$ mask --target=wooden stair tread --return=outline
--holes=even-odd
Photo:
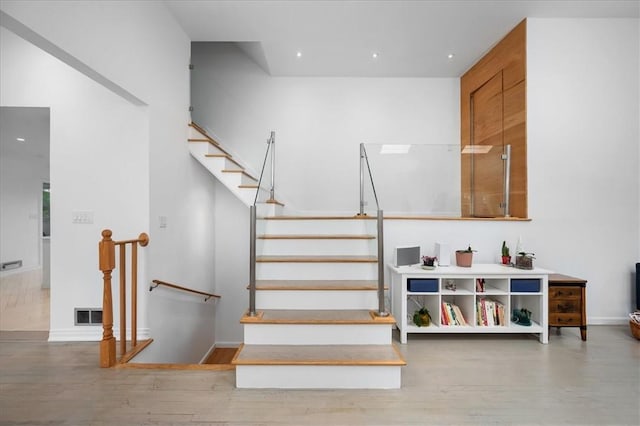
[[[325,255],[321,256],[313,255],[283,255],[279,256],[258,256],[256,261],[260,263],[377,263],[377,257],[373,256],[366,256],[344,255],[339,256],[335,255]]]
[[[243,166],[236,161],[232,156],[225,151],[219,147],[218,148],[224,153],[222,154],[205,154],[205,157],[210,158],[225,158],[230,161],[237,165],[237,166],[242,168]]]
[[[248,173],[243,169],[224,169],[220,172],[225,173],[240,173],[255,181],[255,182],[259,181],[257,179]]]
[[[371,216],[360,216],[356,215],[350,216],[347,215],[343,216],[305,216],[283,215],[281,216],[269,216],[263,217],[260,219],[269,220],[374,220],[378,218]]]
[[[325,290],[352,291],[376,291],[378,284],[377,280],[256,280],[256,289],[261,291],[268,290],[290,290],[294,291],[317,290],[321,291]],[[385,284],[385,289],[389,288]]]
[[[281,202],[277,201],[277,200],[272,198],[265,201],[266,204],[274,204],[279,205],[283,207],[285,206],[285,204]]]
[[[392,343],[388,345],[243,345],[232,362],[235,365],[326,365],[363,366],[368,365],[391,366],[403,366],[407,364]]]
[[[326,239],[331,240],[335,239],[354,240],[369,240],[377,238],[373,235],[367,235],[345,234],[264,234],[257,237],[259,239]]]
[[[205,129],[193,122],[189,123],[189,126],[193,128],[205,138],[205,140],[210,142],[217,146],[219,143],[207,133]],[[195,140],[189,139],[189,141],[197,141]]]
[[[366,310],[260,310],[256,316],[249,316],[248,313],[243,316],[240,323],[247,324],[300,324],[325,325],[376,324],[386,325],[395,324],[395,320],[391,315],[384,317],[378,317],[374,311]]]

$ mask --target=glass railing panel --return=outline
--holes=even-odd
[[[506,150],[500,145],[462,146],[449,144],[364,144],[375,184],[376,193],[386,216],[475,217],[505,217],[505,172],[507,165],[504,154]],[[369,192],[365,192],[368,209],[372,196]]]
[[[460,206],[461,178],[460,145],[412,144],[365,144],[375,181],[378,198],[386,216],[391,215],[416,215],[458,217],[461,215]]]

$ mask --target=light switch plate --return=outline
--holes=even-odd
[[[94,216],[94,212],[92,211],[73,211],[72,214],[72,223],[77,224],[93,224]]]

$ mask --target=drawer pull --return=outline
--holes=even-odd
[[[572,323],[573,321],[573,319],[568,319],[558,318],[557,321],[559,323]]]
[[[557,307],[558,311],[561,312],[572,312],[573,310],[573,306],[570,304],[558,304]]]

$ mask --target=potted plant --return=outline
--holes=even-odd
[[[423,266],[424,268],[429,269],[434,269],[437,265],[437,257],[433,256],[422,256]]]
[[[414,324],[419,327],[424,326],[429,326],[431,322],[431,318],[428,309],[425,307],[421,307],[420,309],[414,312],[413,319]]]
[[[473,258],[473,252],[476,251],[472,249],[470,244],[467,249],[463,250],[456,250],[456,265],[460,267],[471,267]]]
[[[515,267],[521,269],[533,269],[533,259],[535,259],[534,254],[534,253],[523,252],[519,252],[516,257]]]
[[[501,250],[502,254],[502,264],[507,265],[511,264],[511,260],[509,248],[506,244],[506,241],[503,241]]]

